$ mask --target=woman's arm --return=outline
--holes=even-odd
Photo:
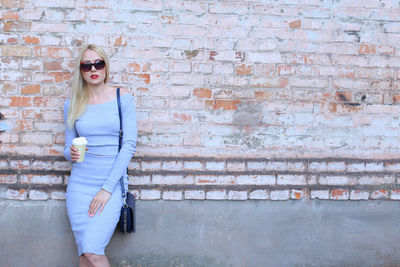
[[[76,131],[75,128],[69,128],[68,125],[67,121],[68,117],[69,99],[67,99],[64,103],[64,113],[65,133],[65,139],[64,152],[64,156],[68,161],[72,162],[71,156],[71,152],[72,140],[77,137]]]
[[[137,127],[136,114],[134,102],[132,95],[128,95],[121,98],[122,121],[123,131],[122,147],[117,156],[112,169],[102,187],[105,190],[112,193],[116,185],[119,181],[123,174],[125,174],[132,157],[136,151],[137,131]]]

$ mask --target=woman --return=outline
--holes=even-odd
[[[126,190],[128,181],[126,170],[136,149],[137,129],[135,109],[132,95],[126,90],[121,90],[121,99],[123,136],[122,147],[118,154],[119,130],[119,122],[118,107],[116,97],[116,88],[106,85],[109,78],[109,61],[104,51],[96,45],[87,45],[80,51],[73,80],[71,97],[64,102],[64,120],[66,125],[64,155],[66,159],[73,163],[66,194],[66,204],[69,218],[77,245],[80,258],[80,266],[110,266],[109,261],[104,254],[104,250],[112,235],[119,219],[120,210],[123,203],[119,179],[123,176]],[[84,162],[76,162],[80,156],[76,148],[72,146],[72,140],[77,137],[86,137],[88,142]]]

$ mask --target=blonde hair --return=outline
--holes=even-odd
[[[80,66],[81,61],[84,53],[88,50],[93,50],[105,61],[105,65],[106,73],[104,82],[107,83],[109,76],[109,62],[108,58],[106,54],[102,48],[98,46],[93,44],[89,44],[84,46],[80,51],[77,59],[73,79],[71,94],[69,105],[67,122],[69,128],[73,128],[76,120],[82,115],[83,115],[86,110],[87,105],[89,100],[89,94],[86,83],[83,78],[81,73]]]

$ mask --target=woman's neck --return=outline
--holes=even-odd
[[[91,85],[87,84],[87,88],[89,93],[89,98],[92,99],[98,99],[102,97],[106,92],[108,88],[108,86],[104,83],[96,85]]]

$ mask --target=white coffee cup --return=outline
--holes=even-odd
[[[84,137],[77,137],[79,138],[74,138],[72,141],[73,146],[77,149],[80,154],[80,156],[78,160],[75,162],[80,162],[84,161],[85,154],[86,150],[87,143],[88,143],[86,138]]]

